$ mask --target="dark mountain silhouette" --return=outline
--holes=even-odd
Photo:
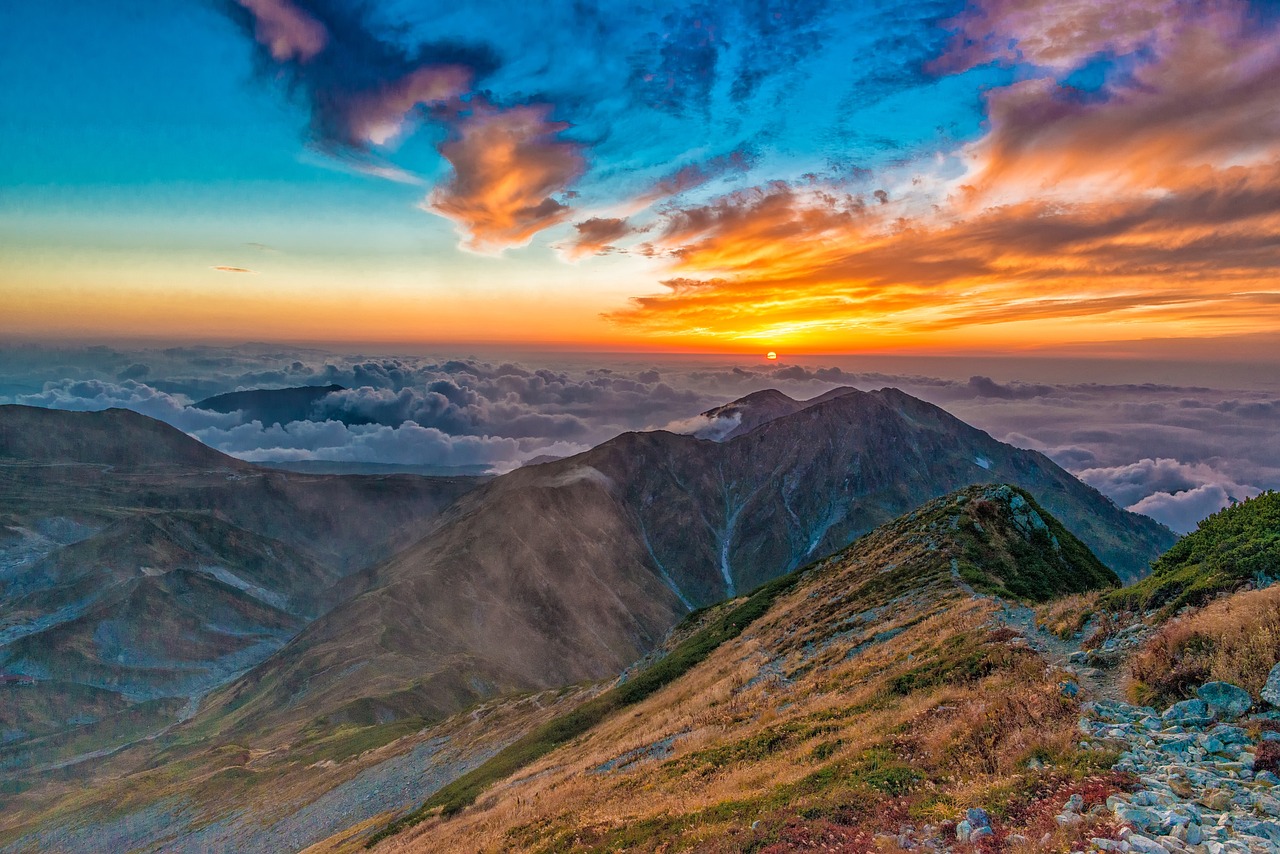
[[[253,468],[248,464],[223,454],[193,439],[170,425],[125,409],[111,409],[95,412],[75,412],[18,405],[0,405],[0,461],[40,464],[77,464],[126,467],[131,466],[177,465],[193,467],[214,467],[231,470]]]
[[[247,421],[257,420],[267,426],[314,419],[316,403],[331,393],[346,390],[343,386],[334,384],[325,386],[307,386],[276,389],[254,389],[221,394],[206,398],[194,404],[195,408],[223,413],[244,412]]]

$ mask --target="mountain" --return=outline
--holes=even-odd
[[[221,394],[203,399],[194,404],[195,408],[223,413],[243,412],[247,421],[257,420],[267,426],[277,423],[283,425],[296,421],[314,420],[316,413],[316,404],[331,393],[346,390],[343,386],[334,384],[326,386],[308,386],[277,389],[254,389]]]
[[[941,832],[939,821],[985,805],[1002,825],[996,851],[1010,832],[1040,840],[1038,801],[1060,805],[1087,780],[1094,800],[1119,790],[1123,780],[1101,774],[1104,759],[1073,746],[1079,709],[1016,626],[1033,618],[991,595],[1010,587],[1040,587],[1047,596],[1114,585],[1117,579],[1028,494],[1006,486],[983,486],[948,495],[880,528],[841,552],[692,619],[653,662],[572,711],[546,723],[449,785],[420,793],[426,804],[370,840],[367,826],[353,825],[311,850],[331,853],[391,835],[376,851],[593,851],[901,850],[918,846],[897,844],[905,824],[927,837]],[[955,567],[967,564],[986,581],[970,586]]]
[[[846,394],[855,390],[848,387],[839,387],[807,401],[798,401],[772,388],[753,393],[727,404],[705,411],[700,415],[710,423],[696,434],[701,438],[711,438],[723,441],[748,433],[767,422],[793,414],[806,408]]]
[[[988,797],[1012,808],[1022,797],[1065,799],[1084,777],[1099,785],[1096,762],[1071,746],[1080,707],[1060,692],[1056,676],[1011,627],[1033,622],[1030,609],[994,598],[1018,589],[1039,600],[1115,585],[1116,577],[1028,493],[1009,486],[974,486],[932,501],[866,535],[844,550],[746,594],[690,614],[642,661],[598,684],[491,700],[431,726],[417,720],[329,730],[313,723],[299,738],[250,749],[211,720],[173,729],[153,750],[111,760],[91,783],[48,775],[56,796],[14,798],[0,815],[0,846],[73,852],[101,850],[105,841],[135,851],[277,851],[356,852],[395,817],[427,823],[387,840],[389,850],[648,850],[675,839],[683,850],[762,850],[799,821],[866,829],[851,850],[871,850],[873,833],[893,830],[910,815],[942,816]]]
[[[0,701],[0,775],[73,760],[158,731],[193,712],[197,698],[262,661],[333,604],[334,583],[414,541],[448,504],[480,483],[470,478],[346,477],[293,474],[262,469],[216,452],[166,424],[126,410],[83,413],[0,405],[0,671],[36,678],[10,706]]]
[[[413,714],[438,718],[487,696],[603,678],[649,651],[684,613],[744,591],[848,544],[852,539],[937,496],[974,483],[1009,482],[1027,491],[1122,577],[1135,577],[1174,539],[1172,533],[1148,518],[1124,511],[1038,453],[1007,446],[931,405],[893,389],[867,393],[852,390],[761,424],[749,433],[719,443],[663,432],[625,434],[581,455],[508,473],[461,498],[419,543],[340,583],[346,599],[261,666],[211,697],[204,713],[243,733],[280,732],[318,718],[333,723],[391,720]]]
[[[248,464],[225,455],[193,439],[169,425],[128,410],[113,409],[97,412],[73,412],[18,405],[0,405],[0,462],[47,466],[65,464],[129,467],[163,465],[216,468],[234,471],[252,468]]]

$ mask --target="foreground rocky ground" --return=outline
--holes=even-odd
[[[1280,749],[1280,712],[1272,710],[1243,718],[1250,702],[1247,692],[1224,683],[1211,683],[1200,690],[1211,702],[1198,699],[1179,702],[1162,712],[1107,699],[1086,705],[1080,727],[1089,747],[1123,750],[1116,769],[1137,775],[1141,787],[1131,794],[1108,797],[1106,808],[1124,828],[1117,841],[1095,838],[1094,850],[1152,852],[1269,852],[1280,850],[1280,779],[1275,772]],[[1237,705],[1215,702],[1225,695],[1234,695]]]

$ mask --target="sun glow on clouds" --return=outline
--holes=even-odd
[[[603,9],[559,2],[521,9],[496,5],[366,4],[348,0],[236,0],[219,5],[228,39],[255,58],[270,97],[306,113],[281,119],[306,135],[299,161],[337,165],[317,179],[346,187],[366,177],[402,182],[380,198],[424,235],[415,252],[388,261],[381,219],[341,223],[366,249],[339,264],[319,251],[309,269],[294,256],[246,265],[263,275],[199,278],[249,240],[276,240],[271,234],[242,233],[154,274],[200,295],[203,319],[178,329],[182,297],[140,308],[120,301],[138,269],[70,269],[69,253],[21,254],[18,241],[0,242],[0,275],[24,274],[11,318],[49,312],[45,283],[59,279],[63,303],[120,305],[93,320],[104,327],[131,313],[181,332],[275,328],[279,336],[385,339],[392,334],[525,342],[534,334],[581,347],[585,342],[746,352],[926,348],[1006,348],[1115,339],[1197,337],[1280,331],[1275,271],[1280,259],[1280,27],[1245,0],[974,1],[962,4],[783,4],[730,3],[696,8]],[[159,253],[150,234],[130,245],[130,262]],[[106,258],[86,228],[80,257]],[[295,303],[264,321],[255,311]],[[348,305],[356,280],[366,296]],[[315,211],[294,210],[302,226]]]
[[[1030,63],[1044,74],[988,93],[989,131],[959,152],[966,168],[923,206],[914,188],[928,182],[929,162],[911,164],[918,172],[888,191],[858,192],[856,182],[825,181],[808,187],[778,182],[665,213],[651,250],[670,261],[666,292],[637,299],[610,319],[673,340],[711,331],[728,338],[787,339],[838,347],[879,339],[882,343],[981,338],[993,343],[1114,338],[1138,327],[1151,336],[1209,335],[1280,328],[1272,277],[1280,256],[1280,55],[1280,34],[1251,20],[1243,4],[1156,4],[1140,13],[1125,4],[1058,5],[1051,39],[1043,36],[1037,3],[990,2],[961,19],[954,68],[992,60]],[[1058,82],[1053,73],[1072,68],[1102,49],[1150,53],[1092,96]]]

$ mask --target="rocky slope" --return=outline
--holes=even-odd
[[[869,393],[850,390],[765,422],[746,434],[720,443],[663,432],[626,434],[578,456],[511,472],[459,500],[429,535],[394,558],[344,582],[347,601],[307,629],[268,663],[215,697],[209,714],[221,715],[242,733],[274,731],[318,716],[369,722],[413,714],[446,715],[480,698],[512,690],[538,690],[614,673],[648,651],[685,612],[746,590],[846,544],[853,538],[938,495],[974,482],[1007,481],[1026,489],[1123,577],[1132,577],[1174,539],[1170,532],[1146,517],[1125,512],[1039,454],[1002,444],[933,406],[892,389]]]

